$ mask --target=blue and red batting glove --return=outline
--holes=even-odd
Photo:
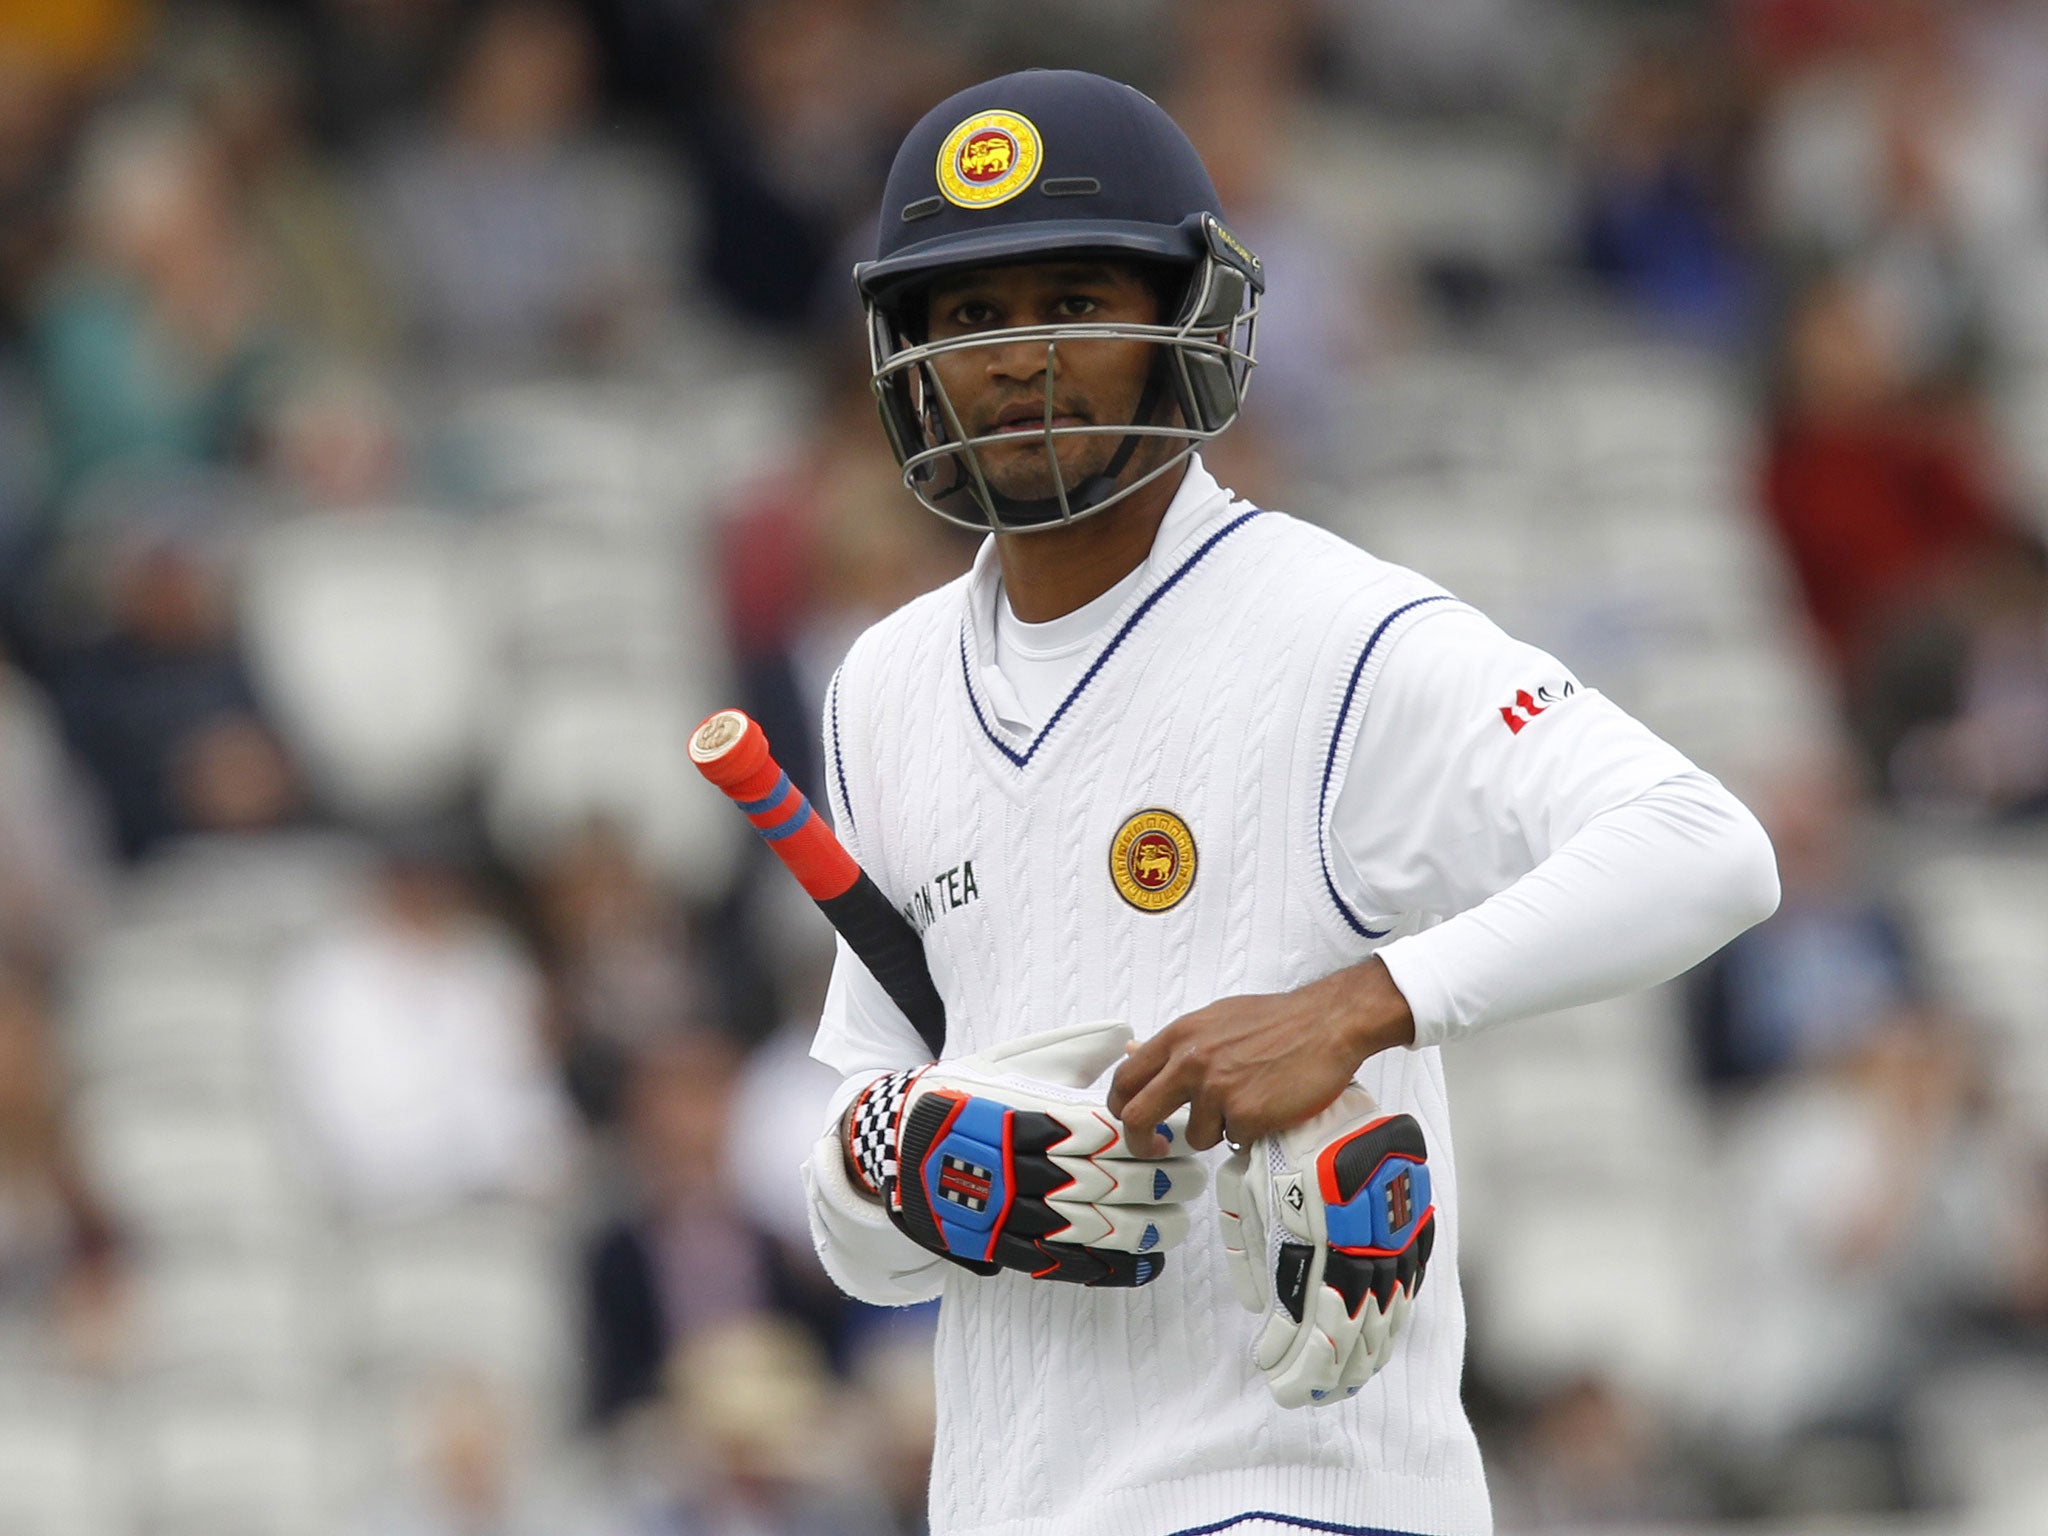
[[[1251,1355],[1276,1400],[1287,1408],[1334,1403],[1353,1397],[1390,1358],[1424,1277],[1436,1229],[1425,1141],[1412,1115],[1381,1115],[1368,1092],[1354,1084],[1320,1115],[1289,1131],[1268,1135],[1233,1153],[1219,1172],[1217,1187],[1221,1223],[1234,1289],[1247,1310],[1265,1315]]]
[[[1187,1235],[1186,1204],[1206,1187],[1205,1169],[1193,1155],[1147,1158],[1135,1156],[1092,1085],[1122,1058],[1132,1033],[1123,1023],[1098,1023],[1047,1031],[974,1056],[889,1074],[864,1089],[843,1120],[847,1158],[868,1191],[882,1200],[892,1223],[921,1246],[982,1275],[1009,1268],[1040,1278],[1098,1286],[1140,1286],[1159,1276],[1167,1250]],[[1183,1145],[1184,1124],[1162,1126],[1173,1145]]]

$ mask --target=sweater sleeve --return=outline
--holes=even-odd
[[[1779,889],[1772,847],[1753,815],[1720,784],[1545,653],[1511,639],[1476,612],[1451,610],[1410,630],[1391,654],[1368,702],[1330,826],[1333,864],[1349,898],[1369,912],[1404,914],[1420,928],[1379,951],[1415,1016],[1417,1047],[1435,1045],[1479,1027],[1650,986],[1688,968],[1775,909]]]
[[[930,1300],[942,1291],[947,1264],[903,1235],[889,1221],[879,1202],[854,1185],[845,1168],[838,1123],[860,1090],[881,1074],[923,1064],[930,1056],[913,1027],[842,939],[811,1054],[842,1073],[843,1081],[830,1102],[827,1119],[803,1169],[813,1244],[827,1273],[848,1295],[876,1305],[899,1306]]]

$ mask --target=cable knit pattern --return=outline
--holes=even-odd
[[[1220,995],[1287,990],[1363,958],[1373,948],[1347,925],[1321,877],[1323,775],[1342,700],[1368,640],[1396,610],[1441,589],[1297,521],[1220,500],[1129,600],[1111,632],[1122,637],[1044,733],[1009,731],[977,688],[992,645],[993,550],[965,578],[908,606],[858,641],[836,684],[835,806],[857,817],[865,866],[888,896],[916,913],[949,1019],[949,1057],[1059,1024],[1123,1016],[1141,1039]],[[1375,1057],[1360,1077],[1385,1108],[1416,1114],[1428,1135],[1440,1209],[1438,1249],[1404,1344],[1367,1390],[1349,1404],[1291,1413],[1276,1408],[1248,1359],[1253,1320],[1233,1300],[1210,1199],[1157,1282],[1140,1290],[1092,1291],[1013,1275],[947,1277],[937,1348],[940,1436],[932,1493],[932,1528],[942,1536],[1152,1536],[1199,1528],[1263,1530],[1255,1512],[1317,1528],[1476,1536],[1491,1529],[1480,1459],[1457,1395],[1465,1324],[1458,1284],[1454,1177],[1439,1058],[1434,1050]],[[1185,898],[1164,912],[1144,912],[1121,898],[1109,874],[1110,843],[1128,818],[1151,807],[1173,811],[1196,841],[1196,876]],[[1374,928],[1413,929],[1401,913],[1371,913]],[[956,873],[972,861],[973,893]]]

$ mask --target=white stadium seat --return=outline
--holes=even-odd
[[[257,1399],[192,1397],[183,1393],[159,1393],[133,1403],[130,1453],[134,1470],[134,1501],[141,1529],[153,1536],[329,1536],[344,1474],[344,1459],[321,1417],[310,1405]]]
[[[169,1251],[278,1252],[301,1241],[317,1216],[289,1171],[273,1127],[260,1113],[233,1111],[185,1096],[111,1082],[87,1090],[77,1103],[74,1120],[86,1169],[96,1188],[135,1232],[153,1245]]]
[[[745,834],[745,825],[697,773],[686,757],[689,732],[721,701],[699,694],[688,700],[665,688],[591,682],[536,686],[514,706],[486,793],[486,812],[491,834],[508,856],[520,863],[544,856],[560,839],[599,818],[617,824],[648,864],[693,897],[708,898],[724,888]]]

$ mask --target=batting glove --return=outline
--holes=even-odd
[[[1219,1170],[1217,1189],[1222,1229],[1234,1290],[1245,1309],[1265,1316],[1252,1356],[1277,1402],[1287,1408],[1343,1401],[1355,1394],[1386,1363],[1419,1289],[1434,1239],[1434,1213],[1424,1137],[1412,1115],[1380,1115],[1370,1095],[1354,1083],[1323,1113],[1288,1131],[1268,1135],[1233,1153]]]
[[[1092,1084],[1123,1056],[1132,1036],[1127,1024],[1112,1022],[1070,1026],[1036,1034],[980,1054],[887,1075],[865,1089],[844,1119],[847,1156],[868,1191],[881,1199],[893,1224],[921,1246],[981,1275],[1012,1268],[1039,1277],[1096,1286],[1140,1286],[1158,1277],[1167,1251],[1185,1237],[1189,1225],[1183,1205],[1207,1186],[1203,1164],[1191,1154],[1155,1159],[1135,1155]],[[1185,1112],[1159,1128],[1172,1144],[1184,1143]]]

